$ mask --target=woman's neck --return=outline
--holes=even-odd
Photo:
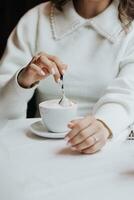
[[[85,18],[92,18],[96,16],[100,13],[104,11],[110,4],[113,1],[111,0],[74,0],[74,4],[75,8],[79,15],[80,15]]]

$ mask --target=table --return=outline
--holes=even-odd
[[[134,142],[130,141],[126,141],[122,143],[108,143],[103,150],[96,154],[92,155],[81,155],[78,153],[71,151],[67,146],[65,140],[47,139],[39,137],[32,134],[29,129],[29,125],[33,122],[39,119],[23,119],[19,120],[3,121],[0,132],[0,200],[76,200],[96,200],[100,199],[105,200],[118,200],[116,199],[125,200],[133,200],[134,198]]]

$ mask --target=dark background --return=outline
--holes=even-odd
[[[0,16],[1,20],[0,27],[0,57],[2,56],[6,43],[8,37],[10,33],[15,26],[22,15],[28,10],[36,5],[40,3],[45,2],[45,0],[2,0],[0,4]]]
[[[0,2],[0,17],[1,21],[0,26],[0,59],[2,55],[6,45],[7,39],[9,35],[13,29],[16,25],[18,21],[24,13],[30,9],[38,4],[45,2],[47,0],[4,0]],[[36,108],[35,103],[35,94],[32,99],[29,103],[28,105],[28,109],[27,116],[29,117],[33,117],[35,113]]]

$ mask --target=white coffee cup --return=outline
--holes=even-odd
[[[43,125],[50,131],[52,132],[59,133],[68,131],[70,129],[67,126],[69,122],[77,117],[77,105],[76,103],[72,103],[72,105],[68,106],[63,106],[59,105],[59,99],[54,99],[56,100],[51,100],[45,101],[39,104],[40,115],[41,115]]]

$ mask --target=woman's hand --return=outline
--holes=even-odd
[[[97,120],[92,116],[86,116],[85,118],[71,121],[68,125],[68,126],[71,130],[67,135],[65,138],[65,140],[67,140],[69,145],[71,145],[72,149],[82,153],[89,154],[95,153],[96,152],[100,150],[106,143],[109,137],[111,132],[110,131],[101,121]]]
[[[22,87],[26,88],[30,87],[37,82],[43,79],[44,79],[50,75],[53,75],[56,82],[58,82],[60,79],[62,73],[62,76],[67,68],[67,65],[62,63],[60,59],[58,57],[49,55],[45,53],[40,53],[36,55],[38,56],[33,57],[33,58],[26,68],[23,69],[19,74],[18,78],[18,82]]]

